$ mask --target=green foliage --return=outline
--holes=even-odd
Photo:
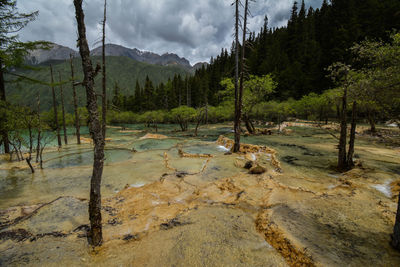
[[[353,68],[340,62],[332,64],[328,69],[333,80],[340,88],[336,90],[346,89],[350,102],[357,101],[361,111],[366,113],[371,125],[371,130],[375,123],[373,118],[378,114],[382,117],[389,117],[393,119],[400,119],[400,43],[400,34],[392,34],[391,41],[387,43],[367,40],[353,46],[351,50],[353,52],[354,62],[357,68]],[[341,93],[336,92],[336,94],[327,94],[329,102],[336,98],[341,97]]]
[[[181,106],[171,110],[171,116],[174,121],[180,124],[182,131],[186,131],[188,128],[188,123],[193,120],[196,115],[196,111],[194,108],[185,106]]]
[[[136,80],[140,86],[144,86],[147,75],[154,85],[158,85],[176,74],[187,75],[188,71],[178,66],[167,66],[153,65],[135,61],[126,57],[107,57],[107,91],[108,99],[111,101],[114,95],[114,88],[117,83],[122,99],[125,95],[125,100],[121,102],[119,108],[123,110],[127,110],[124,106],[127,102],[128,96],[133,96],[135,93]],[[42,109],[47,110],[51,109],[52,98],[51,91],[48,85],[32,84],[34,83],[22,81],[18,83],[9,83],[6,89],[9,97],[9,101],[23,105],[33,105],[37,94],[39,91],[41,96]],[[17,73],[39,81],[50,82],[50,72],[48,64],[53,63],[54,74],[60,72],[62,81],[70,81],[70,66],[69,61],[54,61],[41,64],[34,70],[19,69]],[[67,112],[73,112],[72,93],[72,88],[71,83],[66,83],[64,87],[65,106]],[[73,62],[75,70],[76,81],[82,81],[83,77],[82,71],[82,67],[80,58],[75,58]],[[86,96],[84,90],[77,86],[77,96],[79,106],[86,106]],[[101,93],[101,74],[95,78],[95,87],[97,92]],[[100,62],[101,57],[93,57],[93,63]],[[14,76],[6,75],[7,80],[15,80]],[[56,86],[57,101],[60,102],[58,90],[60,89]],[[130,106],[136,106],[135,103]],[[133,110],[136,112],[140,110]]]
[[[271,75],[265,75],[260,77],[251,75],[249,79],[244,82],[243,101],[243,113],[250,114],[255,105],[264,101],[267,100],[268,96],[273,93],[277,85],[273,80]],[[227,102],[231,102],[233,106],[234,94],[234,85],[232,79],[226,78],[219,83],[226,89],[220,92],[220,96]]]
[[[129,124],[138,123],[139,121],[139,115],[129,111],[122,112],[118,112],[111,110],[110,109],[107,113],[107,122],[113,124]]]
[[[48,110],[50,111],[42,112],[41,115],[41,120],[53,130],[56,130],[56,125],[54,119],[54,110]],[[80,124],[81,125],[87,125],[88,115],[88,113],[85,107],[81,107],[83,108],[79,108]],[[69,126],[74,126],[75,116],[71,113],[65,113],[65,117],[66,125]],[[62,125],[63,123],[61,107],[58,108],[57,116],[59,125]]]
[[[381,41],[377,42],[367,40],[353,46],[352,51],[358,64],[362,64],[361,68],[353,71],[352,78],[352,83],[350,89],[350,95],[361,103],[361,106],[369,112],[380,113],[381,116],[384,115],[400,120],[400,33],[392,34],[390,42],[385,43]]]
[[[139,122],[145,123],[149,125],[152,123],[153,124],[163,123],[164,122],[166,118],[165,113],[166,115],[166,112],[161,110],[156,110],[158,111],[148,111],[144,113],[139,116]]]

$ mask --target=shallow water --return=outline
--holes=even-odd
[[[167,153],[171,167],[183,172],[196,173],[204,169],[204,176],[208,179],[215,179],[220,176],[232,175],[237,172],[236,168],[216,158],[209,161],[209,169],[205,168],[206,158],[179,158],[177,146],[183,149],[186,153],[222,155],[226,151],[221,149],[213,142],[201,141],[205,138],[178,137],[180,133],[169,133],[173,138],[159,140],[155,139],[149,139],[139,140],[144,134],[142,125],[126,125],[124,130],[116,128],[108,129],[108,136],[112,140],[106,144],[104,173],[102,183],[102,194],[106,197],[122,190],[126,185],[137,184],[146,184],[158,180],[162,175],[172,171],[165,167],[164,153]],[[93,159],[93,147],[89,144],[76,145],[72,143],[58,151],[51,146],[44,155],[44,170],[37,169],[32,175],[24,162],[19,163],[18,168],[13,168],[11,164],[4,160],[0,164],[0,209],[20,205],[29,205],[47,202],[61,196],[72,196],[82,198],[88,198],[91,170]],[[165,133],[177,126],[161,127],[159,133]],[[225,131],[212,129],[206,133]],[[70,143],[74,141],[74,136],[69,136]],[[128,132],[134,130],[140,132]]]
[[[125,185],[149,183],[159,179],[163,174],[172,171],[165,167],[164,151],[168,156],[171,167],[184,172],[193,173],[198,172],[205,166],[206,158],[180,158],[176,147],[181,147],[184,152],[192,154],[211,154],[216,156],[207,165],[203,174],[204,178],[210,180],[234,175],[242,170],[232,166],[232,162],[221,156],[228,150],[214,143],[220,133],[228,133],[227,137],[232,137],[231,128],[223,125],[213,125],[207,128],[200,128],[199,137],[179,137],[182,133],[169,131],[179,129],[176,125],[159,126],[159,133],[173,137],[161,140],[153,139],[140,140],[147,129],[140,125],[124,125],[124,130],[116,128],[108,129],[108,136],[112,141],[106,143],[105,158],[105,165],[102,186],[103,195],[108,196],[123,189]],[[77,145],[72,143],[59,151],[52,149],[44,155],[44,169],[31,174],[28,169],[8,168],[8,163],[3,160],[0,164],[0,209],[16,205],[29,204],[35,204],[45,201],[49,201],[59,196],[71,196],[87,198],[93,158],[92,146],[88,144]],[[334,183],[340,175],[331,168],[336,162],[336,141],[321,129],[293,127],[295,134],[287,135],[257,136],[242,137],[242,142],[247,143],[267,146],[276,150],[286,175],[302,176]],[[398,160],[395,153],[383,155],[376,153],[382,147],[378,144],[374,144],[361,140],[356,143],[356,156],[363,161],[368,161],[369,165],[386,172],[398,172]],[[376,181],[375,184],[383,184],[387,181]],[[69,140],[74,142],[74,137],[70,135]],[[25,164],[21,163],[22,167],[26,168]],[[138,152],[133,153],[132,148]]]
[[[292,133],[287,135],[255,136],[242,137],[242,142],[267,146],[277,151],[277,156],[282,166],[282,174],[274,174],[273,181],[280,184],[279,190],[293,190],[274,195],[271,199],[275,201],[289,201],[292,197],[297,208],[309,217],[309,212],[314,212],[312,205],[325,205],[323,201],[307,206],[307,200],[295,195],[312,193],[314,197],[338,191],[341,197],[333,201],[340,204],[336,208],[340,211],[341,207],[349,207],[350,201],[341,203],[342,195],[347,196],[349,190],[356,190],[362,196],[366,195],[372,200],[363,206],[374,206],[378,200],[384,201],[393,210],[390,182],[399,179],[400,152],[396,149],[384,147],[380,144],[363,139],[357,140],[355,155],[369,171],[363,172],[362,177],[355,173],[351,173],[346,176],[336,173],[332,167],[336,163],[337,152],[335,148],[337,141],[321,129],[292,127]],[[106,144],[104,169],[102,183],[102,197],[112,199],[125,188],[140,189],[170,174],[178,173],[180,178],[190,174],[197,179],[189,178],[185,181],[191,186],[204,183],[218,183],[222,179],[246,174],[247,170],[236,166],[234,162],[246,160],[240,155],[224,155],[228,150],[214,143],[220,134],[232,138],[231,127],[224,125],[212,125],[200,128],[198,137],[193,137],[191,132],[182,134],[176,125],[160,126],[158,134],[168,135],[168,139],[140,139],[149,130],[140,125],[124,125],[124,130],[116,128],[108,129],[108,137],[112,139]],[[16,164],[0,160],[0,210],[18,206],[29,206],[55,201],[30,219],[12,226],[16,229],[23,228],[36,235],[52,232],[73,232],[78,227],[87,223],[87,205],[92,167],[93,147],[89,144],[77,145],[73,143],[75,137],[69,136],[71,144],[58,151],[51,146],[44,155],[44,169],[31,174],[25,163]],[[157,206],[164,203],[155,193],[149,203],[149,210],[154,209],[155,214],[150,213],[148,226],[152,220],[157,220]],[[183,191],[168,201],[184,205],[184,199],[189,192]],[[284,214],[282,218],[284,222],[293,211],[285,206],[276,209],[277,214]],[[248,158],[256,158],[261,162],[270,162],[271,155],[248,154]],[[178,149],[190,155],[201,154],[209,154],[213,157],[180,157]],[[255,210],[250,205],[255,200],[249,199],[240,209],[247,210]],[[256,181],[243,179],[243,191],[247,190],[246,186],[253,185]],[[257,197],[263,198],[268,195],[272,187],[264,191],[256,186],[261,191]],[[343,179],[352,178],[353,188],[343,184]],[[75,257],[86,257],[84,252],[74,249]],[[237,190],[228,186],[224,196],[231,197],[229,190]],[[107,222],[107,227],[118,225],[118,221]],[[47,237],[55,246],[59,241],[52,237]],[[7,255],[7,263],[12,262],[12,252]],[[20,250],[14,252],[17,258],[26,248]],[[214,191],[206,191],[210,198],[214,197]],[[298,224],[316,219],[308,217]],[[266,164],[268,171],[274,171],[271,165]],[[79,248],[85,248],[85,242],[81,242]],[[125,229],[127,235],[131,233],[129,229]],[[34,250],[33,255],[42,253]],[[65,241],[66,246],[72,241]],[[37,244],[46,240],[42,238]],[[251,195],[250,191],[243,196]],[[44,250],[45,244],[39,247]],[[292,226],[288,225],[288,233]],[[228,216],[233,212],[227,211]]]

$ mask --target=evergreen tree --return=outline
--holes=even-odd
[[[20,42],[17,33],[22,29],[30,22],[36,19],[38,15],[38,11],[30,13],[19,13],[17,9],[17,5],[15,0],[2,0],[0,3],[0,101],[6,102],[6,95],[4,74],[9,73],[9,70],[23,65],[25,56],[27,55],[29,51],[45,45],[47,44],[44,42]],[[5,154],[10,152],[9,146],[8,133],[6,127],[7,119],[5,113],[1,112],[2,116],[0,118],[0,144],[3,143]]]

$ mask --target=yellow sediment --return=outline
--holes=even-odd
[[[211,158],[214,156],[210,154],[194,154],[186,153],[181,149],[183,148],[178,148],[178,152],[180,157],[193,158]]]
[[[139,140],[150,139],[166,139],[169,137],[164,135],[159,134],[155,134],[147,133],[146,135],[138,139],[141,139]]]
[[[173,171],[177,171],[177,169],[170,166],[169,161],[169,160],[167,152],[164,152],[164,164],[166,168]]]

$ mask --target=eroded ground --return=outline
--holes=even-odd
[[[338,174],[329,167],[336,160],[335,140],[321,128],[293,127],[284,135],[243,137],[243,141],[257,146],[244,146],[241,154],[226,153],[231,145],[228,139],[218,138],[220,134],[230,136],[230,127],[216,125],[200,131],[201,138],[181,137],[166,130],[158,136],[147,136],[137,128],[125,129],[112,129],[111,142],[107,143],[106,164],[102,186],[103,198],[104,245],[94,251],[87,246],[86,233],[88,225],[87,203],[91,165],[89,144],[80,147],[72,145],[62,151],[51,151],[46,154],[45,169],[32,175],[21,165],[2,162],[0,170],[7,177],[1,178],[0,197],[0,266],[37,265],[154,266],[362,266],[399,266],[400,253],[393,250],[389,244],[397,206],[396,187],[399,177],[400,149],[385,146],[360,138],[356,148],[356,157],[362,163],[359,167],[345,174]],[[266,173],[250,174],[246,167],[261,167]]]

